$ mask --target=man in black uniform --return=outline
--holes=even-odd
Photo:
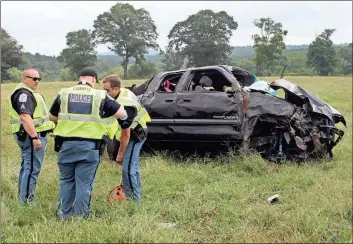
[[[58,123],[54,131],[56,138],[56,149],[58,152],[58,163],[60,174],[60,190],[58,203],[57,216],[58,220],[67,219],[74,213],[78,216],[82,216],[87,219],[89,215],[91,196],[94,182],[100,159],[101,144],[106,133],[106,127],[101,118],[113,116],[116,118],[126,119],[127,115],[124,107],[107,95],[106,91],[93,89],[98,81],[98,74],[93,68],[87,67],[80,72],[80,82],[76,85],[70,88],[61,89],[50,110],[50,120]]]
[[[47,133],[55,127],[54,123],[49,120],[48,110],[43,97],[35,91],[37,88],[41,79],[37,70],[31,68],[24,70],[22,77],[22,82],[16,86],[10,97],[9,112],[11,128],[12,132],[17,143],[21,150],[22,163],[21,164],[19,176],[19,185],[18,189],[19,199],[22,203],[34,203],[34,194],[38,177],[42,166],[47,142]]]

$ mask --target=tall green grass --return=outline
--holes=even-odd
[[[141,157],[141,168],[143,187],[142,203],[138,205],[128,202],[125,206],[118,202],[109,205],[106,201],[109,190],[121,182],[121,168],[104,159],[101,163],[97,174],[90,219],[86,221],[76,217],[64,222],[57,221],[55,215],[57,204],[59,177],[56,154],[53,149],[53,138],[49,139],[46,156],[37,187],[35,206],[22,206],[17,201],[17,181],[20,162],[20,152],[11,134],[8,118],[8,97],[15,84],[1,85],[1,236],[2,242],[180,242],[352,242],[352,78],[336,77],[289,77],[288,79],[307,89],[343,113],[348,123],[344,138],[334,150],[334,160],[299,164],[287,162],[281,165],[271,164],[256,156],[237,156],[231,153],[214,158],[191,156],[181,160],[169,153],[162,152],[155,156],[144,153]],[[42,83],[38,91],[43,94],[50,107],[60,88],[75,84],[67,82]],[[278,204],[269,205],[265,200],[276,192],[280,195]],[[172,228],[163,228],[162,223],[174,223]],[[270,81],[276,78],[263,78]]]

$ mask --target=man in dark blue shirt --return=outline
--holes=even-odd
[[[58,164],[60,172],[60,190],[58,203],[57,216],[58,220],[67,219],[74,213],[78,216],[89,217],[91,196],[95,179],[95,175],[100,161],[100,152],[102,140],[105,133],[105,125],[98,117],[113,116],[117,118],[126,119],[127,115],[123,106],[110,98],[104,91],[93,89],[98,81],[98,77],[97,73],[94,69],[87,67],[82,70],[80,74],[80,82],[74,87],[62,90],[55,100],[50,110],[50,119],[58,124],[54,131],[56,137],[58,156]]]
[[[22,75],[22,82],[16,87],[11,95],[9,112],[10,116],[11,130],[16,141],[21,150],[21,154],[22,160],[19,175],[19,184],[18,188],[19,200],[23,203],[34,203],[34,195],[38,177],[40,173],[44,158],[45,150],[47,142],[47,133],[54,128],[54,124],[48,120],[48,110],[43,97],[36,90],[41,79],[37,70],[30,68],[25,70]]]

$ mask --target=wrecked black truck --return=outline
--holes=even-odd
[[[137,95],[139,100],[149,113],[152,120],[148,125],[149,132],[145,147],[154,148],[170,149],[174,146],[191,151],[202,147],[217,148],[224,146],[231,148],[235,147],[256,150],[265,158],[272,160],[296,159],[313,159],[326,157],[333,158],[332,149],[343,138],[344,132],[336,127],[337,123],[342,122],[346,127],[346,122],[344,118],[339,112],[304,89],[284,79],[278,79],[268,85],[274,91],[282,89],[286,97],[282,98],[260,89],[251,89],[251,85],[257,82],[256,76],[241,68],[222,65],[186,69],[159,73],[139,86],[134,86],[129,88]]]

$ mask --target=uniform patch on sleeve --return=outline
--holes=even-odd
[[[19,102],[25,103],[26,101],[27,103],[27,94],[22,93],[19,97]]]
[[[25,105],[23,103],[20,108],[23,110],[25,109]]]

